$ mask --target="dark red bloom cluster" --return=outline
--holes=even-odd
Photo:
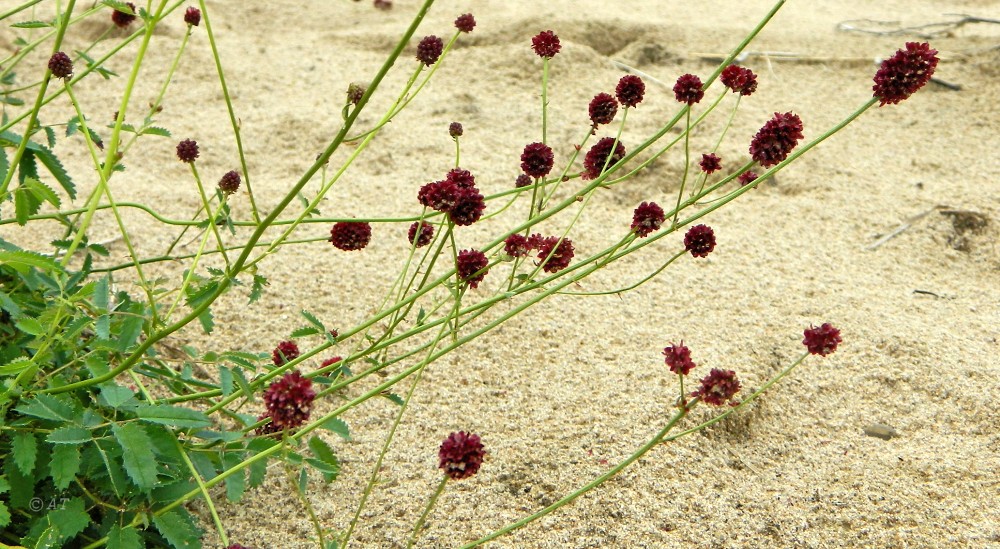
[[[685,249],[691,253],[693,257],[705,257],[714,250],[716,243],[714,232],[709,226],[703,225],[697,225],[690,228],[685,235],[684,239]]]
[[[218,184],[219,189],[226,194],[233,194],[239,189],[241,182],[241,177],[238,171],[232,170],[222,176]]]
[[[728,65],[722,72],[720,76],[721,83],[735,93],[739,93],[743,96],[749,96],[757,89],[757,78],[752,70],[736,65]]]
[[[783,114],[775,112],[772,119],[766,122],[752,139],[749,150],[751,157],[763,167],[769,167],[777,164],[786,159],[789,154],[803,137],[802,131],[803,127],[801,119],[796,114],[789,112]]]
[[[475,289],[488,273],[488,260],[483,252],[473,249],[459,251],[457,258],[456,270],[461,281],[469,283],[469,287]]]
[[[625,75],[620,80],[616,88],[616,95],[619,102],[625,107],[634,107],[643,100],[645,89],[644,83],[640,77],[635,75]]]
[[[443,40],[435,35],[430,35],[423,38],[418,44],[416,58],[426,66],[433,65],[439,58],[443,50]]]
[[[435,210],[449,214],[450,219],[457,225],[464,226],[470,225],[478,221],[481,217],[485,208],[485,200],[482,194],[477,189],[474,176],[468,171],[458,168],[449,171],[444,180],[429,183],[420,188],[418,195],[420,203]]]
[[[612,122],[618,110],[618,102],[614,97],[607,93],[600,93],[592,99],[589,105],[589,116],[594,128],[603,124],[608,124]]]
[[[190,163],[194,162],[199,155],[199,148],[196,141],[190,139],[186,139],[179,142],[176,148],[177,157],[183,162]]]
[[[708,154],[703,154],[700,164],[701,170],[708,174],[710,174],[721,169],[721,158],[712,152]]]
[[[531,249],[528,244],[528,239],[523,235],[515,233],[510,235],[505,241],[505,245],[504,250],[507,255],[514,257],[525,257]]]
[[[644,237],[660,228],[665,218],[665,214],[662,208],[654,202],[642,202],[634,211],[633,222],[632,220],[631,229],[638,237]]]
[[[715,406],[721,406],[727,403],[731,405],[736,405],[736,401],[731,401],[732,397],[741,389],[741,383],[736,377],[735,372],[730,370],[712,369],[708,375],[701,380],[701,385],[699,389],[691,393],[691,397],[699,397],[702,401]]]
[[[281,341],[272,352],[272,358],[273,362],[277,367],[295,359],[300,356],[300,351],[295,341]]]
[[[615,139],[610,137],[606,137],[599,140],[587,153],[584,160],[584,166],[585,170],[582,176],[584,180],[590,180],[598,178],[604,170],[606,165],[609,168],[625,157],[626,153],[625,148],[621,142],[615,143]]]
[[[811,354],[817,354],[821,356],[825,356],[834,352],[842,341],[839,330],[828,323],[824,323],[819,327],[812,326],[804,331],[804,336],[803,343]]]
[[[349,84],[347,91],[347,100],[349,104],[356,105],[360,102],[367,90],[367,86],[353,82]]]
[[[136,6],[131,2],[126,2],[125,5],[130,9],[132,13],[127,13],[116,10],[113,10],[111,16],[113,23],[120,28],[124,28],[128,26],[136,19]]]
[[[884,60],[874,77],[873,96],[880,99],[880,106],[887,104],[897,104],[906,99],[926,84],[933,75],[939,60],[937,56],[938,51],[931,49],[928,43],[907,42],[904,49],[898,50],[891,58]]]
[[[262,429],[266,434],[299,427],[308,421],[316,394],[312,387],[312,381],[308,378],[303,377],[297,370],[286,374],[279,380],[271,384],[262,397],[268,410],[259,419],[270,418],[271,422]]]
[[[525,175],[535,178],[545,177],[551,170],[554,164],[554,155],[552,149],[544,143],[536,142],[525,146],[521,156],[521,167]]]
[[[528,247],[533,250],[537,250],[537,257],[540,261],[544,261],[543,271],[550,273],[555,273],[568,267],[575,253],[574,246],[570,239],[564,238],[560,241],[559,237],[555,236],[544,237],[539,234],[533,234],[527,240]]]
[[[439,449],[439,466],[450,479],[458,480],[470,477],[477,473],[485,456],[484,447],[479,436],[474,434],[467,434],[463,431],[451,433],[442,443]]]
[[[549,30],[541,32],[532,38],[532,48],[538,56],[545,58],[552,58],[561,50],[561,44],[558,37],[554,32]]]
[[[751,171],[747,171],[739,175],[737,179],[741,187],[750,184],[758,178],[758,173]]]
[[[464,132],[464,129],[461,123],[457,122],[453,122],[449,124],[449,134],[452,138],[456,138],[462,136]]]
[[[697,103],[703,98],[704,94],[702,87],[702,82],[698,76],[691,74],[685,74],[678,78],[673,88],[676,100],[682,103],[686,103],[690,105]]]
[[[530,186],[532,183],[531,177],[526,174],[521,173],[515,180],[515,188],[521,188]]]
[[[73,75],[73,64],[71,59],[66,53],[59,51],[52,55],[48,63],[48,67],[52,74],[57,78],[67,78]]]
[[[672,344],[664,349],[662,353],[665,358],[665,362],[668,366],[671,372],[681,375],[686,375],[697,365],[691,360],[689,347],[684,346],[683,341],[678,345]]]
[[[191,26],[199,26],[201,19],[201,12],[198,8],[192,7],[188,7],[185,12],[184,17],[184,22]]]
[[[432,225],[422,221],[418,221],[413,223],[410,227],[408,233],[408,241],[417,248],[425,246],[431,242],[434,233],[434,229]]]
[[[325,360],[321,364],[321,368],[324,368],[340,362],[342,361],[342,357],[336,356]]]
[[[335,247],[344,251],[354,251],[363,249],[369,244],[372,233],[370,224],[366,222],[345,222],[336,222],[331,228],[329,241]]]
[[[467,13],[459,16],[454,22],[455,27],[461,32],[468,33],[472,32],[476,25],[476,21],[471,13]]]

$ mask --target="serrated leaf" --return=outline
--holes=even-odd
[[[131,401],[135,405],[134,397],[134,393],[131,389],[113,384],[106,384],[101,386],[101,400],[104,405],[113,408],[118,408]]]
[[[166,129],[159,127],[154,126],[150,126],[142,130],[141,135],[156,135],[166,137],[171,137],[171,133]]]
[[[32,29],[39,28],[46,28],[51,27],[50,23],[38,20],[32,20],[30,21],[26,21],[15,23],[9,26],[15,28]]]
[[[51,455],[51,460],[49,465],[50,475],[56,488],[62,490],[68,487],[80,469],[80,450],[79,446],[72,444],[58,444],[53,447]]]
[[[56,140],[55,133],[52,127],[48,126],[44,126],[43,130],[46,135],[47,141],[49,148],[54,148],[56,144]]]
[[[11,299],[9,295],[0,289],[0,308],[8,312],[11,316],[18,317],[21,313],[21,309],[19,305]]]
[[[0,476],[0,494],[5,493],[10,490],[10,485],[6,478],[2,476]]]
[[[328,430],[336,434],[345,440],[350,441],[351,439],[348,424],[339,418],[335,417],[322,423],[320,427]]]
[[[108,534],[107,549],[142,549],[141,539],[138,530],[131,526],[121,528],[117,525],[113,525]]]
[[[183,428],[199,428],[211,426],[212,422],[204,413],[191,409],[161,404],[153,406],[144,406],[137,409],[136,413],[139,419],[148,422]]]
[[[234,381],[239,385],[241,394],[250,401],[253,401],[253,392],[241,369],[239,368],[234,368],[233,372],[234,376]]]
[[[124,313],[125,319],[115,339],[116,344],[115,347],[120,352],[124,352],[130,348],[136,341],[141,333],[145,319],[143,315],[144,307],[139,303],[133,303],[129,308],[127,313]]]
[[[75,184],[70,177],[59,160],[52,151],[39,145],[35,153],[39,160],[43,164],[72,199],[76,199],[76,189]]]
[[[23,414],[50,420],[74,422],[75,418],[75,414],[73,408],[68,404],[52,396],[43,394],[37,394],[34,398],[20,403],[16,410]]]
[[[85,510],[83,501],[79,498],[72,498],[58,509],[50,512],[47,517],[51,525],[57,529],[60,541],[65,542],[71,539],[84,530],[91,521],[89,516]]]
[[[43,183],[33,178],[27,178],[24,183],[39,201],[45,201],[57,208],[61,207],[61,201],[55,191]]]
[[[223,396],[227,397],[233,392],[234,386],[233,374],[228,367],[219,365],[219,372],[220,386]]]
[[[381,395],[396,404],[400,406],[404,406],[404,400],[398,395],[394,393],[382,392]]]
[[[320,333],[320,331],[314,327],[308,326],[294,330],[291,334],[291,338],[299,338]]]
[[[211,334],[214,329],[214,317],[212,313],[210,308],[206,309],[197,317],[203,329],[206,334]]]
[[[29,267],[35,267],[47,271],[63,272],[63,268],[51,258],[36,253],[23,250],[0,250],[0,264],[5,264],[23,274],[27,274]]]
[[[246,470],[240,469],[225,479],[225,486],[227,495],[227,499],[231,502],[240,502],[246,489]],[[238,454],[230,452],[223,455],[223,459],[224,469],[230,469],[237,466],[242,460]]]
[[[312,314],[306,310],[301,310],[301,314],[312,326],[316,327],[319,331],[323,332],[327,331],[326,327]]]
[[[263,275],[253,274],[253,281],[249,298],[249,303],[251,304],[258,300],[262,295],[263,287],[269,284],[267,280]]]
[[[36,213],[40,208],[41,203],[25,186],[21,186],[14,190],[15,218],[19,226],[26,226],[30,216]]]
[[[30,359],[23,357],[19,357],[8,363],[0,366],[0,377],[17,375],[35,365]]]
[[[155,487],[157,482],[157,462],[151,448],[151,440],[143,427],[137,423],[113,424],[112,431],[116,439],[122,448],[122,460],[125,470],[136,485],[144,491],[148,491]]]
[[[176,549],[189,549],[200,548],[201,544],[196,534],[180,512],[173,510],[164,514],[152,517],[153,523],[162,536]]]
[[[0,501],[0,527],[5,527],[10,524],[11,520],[11,516],[9,511],[4,502]],[[17,549],[17,547],[13,545],[12,549]]]
[[[21,331],[30,335],[38,336],[46,334],[46,330],[37,319],[29,317],[23,317],[15,322],[15,326]]]
[[[135,15],[134,10],[130,7],[123,1],[119,0],[102,0],[101,3],[108,6],[117,11],[131,15]]]
[[[73,444],[79,444],[89,442],[93,437],[89,430],[79,427],[66,426],[54,430],[45,438],[48,442],[56,445]]]
[[[315,435],[309,439],[308,445],[315,459],[307,457],[306,461],[320,472],[327,483],[331,482],[336,479],[339,473],[340,467],[339,461],[331,448],[320,438]]]
[[[15,463],[20,470],[25,475],[31,475],[34,469],[37,456],[37,441],[32,433],[20,432],[13,435],[11,441],[11,448]]]

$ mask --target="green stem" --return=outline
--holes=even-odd
[[[407,549],[409,549],[413,547],[420,535],[420,531],[425,523],[427,518],[447,484],[449,478],[446,474],[438,484],[436,489],[418,520],[407,543]]]

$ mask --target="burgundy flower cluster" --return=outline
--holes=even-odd
[[[709,226],[703,225],[697,225],[690,228],[685,235],[684,240],[685,250],[691,253],[693,257],[705,257],[714,250],[716,243],[714,232]]]
[[[485,456],[484,447],[479,436],[475,434],[468,434],[463,431],[451,433],[442,443],[439,449],[439,468],[443,469],[446,476],[453,480],[469,478],[477,473]]]
[[[825,356],[834,352],[842,341],[839,330],[827,322],[818,327],[811,326],[804,331],[804,336],[803,343],[811,354],[817,354],[821,356]]]
[[[756,180],[759,177],[757,173],[752,171],[747,171],[739,175],[737,179],[741,187],[749,184]]]
[[[232,170],[223,175],[218,184],[219,189],[226,194],[233,194],[239,189],[241,182],[241,177],[238,171]]]
[[[196,141],[190,139],[186,139],[179,142],[176,148],[176,154],[179,160],[186,163],[193,163],[199,155],[199,148]]]
[[[534,178],[541,178],[546,176],[551,170],[554,164],[554,155],[552,149],[547,145],[541,142],[537,142],[526,145],[523,150],[521,157],[521,167],[525,175]]]
[[[427,66],[433,65],[439,58],[443,51],[443,40],[435,35],[430,35],[425,37],[418,43],[416,57],[420,62]]]
[[[66,53],[59,51],[52,55],[48,63],[48,67],[54,77],[59,78],[67,78],[73,75],[73,64],[71,59]]]
[[[329,241],[335,247],[344,251],[354,251],[363,249],[369,244],[372,233],[371,226],[368,222],[352,221],[336,222],[331,228]]]
[[[543,271],[550,273],[556,273],[568,267],[575,253],[574,246],[570,239],[553,236],[544,237],[540,234],[534,234],[527,238],[526,242],[529,249],[537,251],[537,257],[539,261],[544,261]]]
[[[616,95],[619,102],[625,107],[635,107],[643,100],[645,89],[644,83],[640,77],[635,75],[625,75],[620,79],[616,89]]]
[[[408,241],[417,248],[425,246],[431,242],[434,234],[434,229],[432,225],[423,221],[419,221],[413,223],[410,227],[408,233]]]
[[[280,342],[272,352],[272,359],[275,366],[280,366],[297,358],[300,356],[300,351],[296,343],[289,340]]]
[[[482,216],[485,206],[484,196],[477,189],[474,176],[468,171],[456,167],[447,173],[445,179],[424,185],[418,192],[418,199],[421,204],[432,209],[448,214],[452,222],[461,226],[468,226],[478,221]]]
[[[698,76],[691,74],[685,74],[678,78],[673,88],[676,100],[682,103],[686,103],[692,105],[699,102],[704,97],[703,84]]]
[[[551,29],[540,33],[532,38],[532,48],[539,57],[552,59],[561,49],[561,44],[557,35]]]
[[[185,23],[191,26],[199,26],[201,19],[201,12],[198,8],[192,7],[188,7],[186,10],[183,18]]]
[[[611,167],[626,156],[626,149],[620,141],[616,143],[614,138],[610,137],[606,137],[599,140],[587,153],[584,160],[584,171],[582,177],[586,180],[590,180],[598,178],[606,167]]]
[[[712,369],[709,374],[700,381],[700,387],[689,395],[695,397],[708,404],[720,407],[728,402],[731,406],[737,403],[731,400],[740,389],[741,385],[734,371],[729,371],[717,369]],[[671,372],[685,377],[696,365],[691,358],[690,349],[681,342],[680,344],[672,344],[663,349],[664,360]]]
[[[461,32],[466,33],[470,33],[475,28],[476,24],[474,16],[470,13],[465,13],[467,14],[460,15],[454,22],[455,27]]]
[[[757,78],[752,70],[736,65],[728,65],[722,72],[720,76],[721,82],[734,93],[739,93],[743,96],[749,96],[757,89]]]
[[[721,169],[721,158],[712,152],[707,154],[703,154],[700,164],[701,170],[707,174],[710,174]]]
[[[665,218],[665,214],[662,208],[654,202],[642,202],[634,211],[633,222],[632,220],[631,229],[639,237],[644,237],[660,228]]]
[[[488,260],[484,253],[478,250],[472,249],[460,251],[457,255],[456,262],[456,269],[460,280],[468,284],[471,289],[477,288],[479,283],[483,281],[488,271]]]
[[[285,429],[294,429],[308,421],[316,394],[312,387],[312,381],[308,378],[303,377],[298,371],[292,371],[270,385],[263,396],[267,411],[257,419],[261,420],[269,418],[271,422],[258,428],[257,433],[266,435],[280,432]]]
[[[696,365],[692,360],[690,354],[690,349],[684,345],[682,341],[679,345],[675,344],[665,347],[662,353],[665,357],[665,362],[671,372],[681,375],[687,375]]]
[[[449,124],[449,135],[453,138],[461,137],[464,133],[464,129],[462,124],[458,122],[453,122]]]
[[[618,110],[618,102],[614,97],[607,93],[602,92],[595,96],[590,103],[588,109],[591,122],[594,130],[600,125],[609,124],[612,122]]]
[[[938,63],[937,50],[931,49],[928,43],[907,42],[904,49],[898,50],[891,58],[884,60],[874,78],[873,96],[880,99],[880,106],[887,104],[897,104],[906,99],[926,84],[932,77]]]
[[[112,21],[118,28],[126,28],[137,18],[136,14],[136,6],[131,2],[126,2],[125,5],[129,8],[132,13],[127,13],[116,10],[113,10],[111,16]]]
[[[762,167],[769,167],[784,161],[792,150],[803,137],[802,131],[803,127],[800,117],[793,113],[789,112],[783,114],[777,113],[759,130],[752,140],[749,149],[752,159],[758,162]]]
[[[531,177],[526,174],[521,173],[515,180],[515,188],[522,188],[530,186],[532,183]]]

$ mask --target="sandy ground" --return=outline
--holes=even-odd
[[[428,367],[406,413],[354,538],[355,547],[393,547],[403,544],[438,479],[436,448],[451,430],[480,433],[490,455],[477,477],[449,486],[431,516],[421,546],[450,547],[469,542],[556,500],[626,458],[665,424],[677,393],[659,354],[665,345],[685,340],[702,376],[712,367],[736,370],[749,392],[799,356],[803,328],[828,321],[841,328],[844,342],[834,356],[811,358],[753,405],[710,429],[657,448],[618,477],[573,504],[490,545],[507,547],[1000,547],[1000,411],[1000,343],[999,150],[1000,24],[970,24],[929,40],[943,58],[936,76],[961,87],[960,92],[932,84],[901,105],[875,109],[752,193],[704,219],[716,230],[719,246],[705,261],[685,257],[648,284],[623,295],[552,298]],[[320,207],[324,217],[377,217],[417,214],[416,189],[442,176],[455,161],[447,123],[463,122],[462,161],[487,195],[512,187],[523,145],[538,140],[540,61],[529,49],[531,35],[549,28],[561,36],[564,50],[552,61],[549,140],[564,163],[587,127],[586,104],[597,92],[612,91],[626,63],[649,75],[646,100],[631,114],[622,141],[637,144],[677,111],[669,86],[682,73],[707,74],[772,5],[766,0],[663,2],[658,0],[503,2],[440,0],[417,33],[450,36],[455,16],[472,11],[479,26],[461,39],[427,88],[383,131]],[[219,0],[208,5],[242,129],[256,199],[265,211],[275,205],[337,129],[347,83],[368,80],[416,11],[416,0],[397,0],[391,12],[344,0],[308,3]],[[744,64],[759,74],[759,92],[745,99],[719,152],[728,170],[746,161],[748,140],[773,112],[793,111],[803,118],[809,140],[868,100],[875,60],[918,38],[837,32],[836,23],[851,19],[893,20],[907,26],[950,20],[948,12],[1000,18],[997,0],[789,1],[749,51],[794,53],[795,60],[753,54]],[[173,342],[265,353],[303,323],[297,312],[304,308],[344,331],[369,316],[401,263],[406,224],[376,226],[372,246],[357,255],[338,252],[322,242],[284,249],[260,267],[271,283],[262,302],[247,309],[243,292],[216,308],[217,331],[209,338],[191,330]],[[171,157],[177,138],[194,137],[203,146],[198,171],[210,182],[239,164],[204,31],[196,29],[158,120],[176,139],[150,139],[133,150],[115,184],[116,199],[146,201],[168,216],[190,217],[199,202],[185,167]],[[378,398],[347,414],[353,441],[328,437],[344,464],[340,479],[326,487],[315,478],[311,497],[324,528],[346,528],[397,408]],[[231,540],[257,548],[316,547],[311,525],[278,468],[240,504],[219,507]],[[626,184],[601,193],[570,235],[581,257],[604,247],[627,231],[633,208],[643,200],[673,203],[684,156],[673,153]],[[586,280],[579,290],[608,290],[638,280],[683,246],[677,233]],[[185,29],[178,22],[157,36],[136,97],[152,99]],[[409,51],[356,126],[369,128],[400,88],[415,64]],[[80,99],[110,120],[119,79],[79,86]],[[154,253],[170,240],[142,213],[124,214],[142,249]],[[460,231],[460,247],[484,245],[502,229],[499,220]],[[59,151],[85,188],[91,175],[78,143]],[[726,118],[720,114],[692,137],[693,152],[710,149]],[[864,434],[873,422],[892,426],[899,435],[887,441]],[[103,31],[103,22],[79,26],[67,39],[83,41]],[[113,217],[99,216],[93,238],[115,236]],[[24,242],[41,237],[4,226],[3,238]],[[234,199],[236,216],[249,217],[245,190]],[[500,285],[498,275],[467,296],[488,295]],[[300,237],[324,236],[328,223],[302,229]],[[872,250],[872,244],[906,222],[909,227]],[[545,224],[552,234],[569,222],[565,216]],[[338,345],[337,354],[349,355],[360,339]],[[699,407],[685,425],[711,417]],[[341,402],[333,397],[317,406],[318,414]],[[112,67],[127,74],[127,54]]]

